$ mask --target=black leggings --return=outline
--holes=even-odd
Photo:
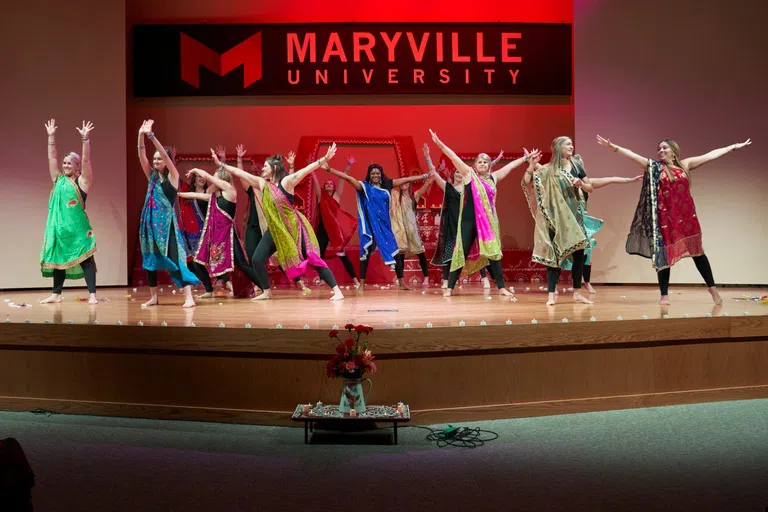
[[[584,264],[583,267],[583,282],[586,283],[590,283],[591,281],[591,271],[592,265],[590,264]]]
[[[266,269],[266,264],[269,259],[277,250],[271,234],[268,229],[264,234],[252,255],[251,260],[257,279],[257,284],[262,290],[266,290],[270,288],[268,273]],[[320,278],[324,281],[332,288],[336,287],[337,283],[331,271],[326,267],[319,267],[314,265],[310,265],[318,274]],[[301,251],[303,256],[306,257],[306,248],[304,240],[302,239]]]
[[[466,211],[462,218],[460,229],[460,234],[463,248],[466,254],[476,240],[478,235],[476,221],[474,214],[467,216]],[[503,271],[500,260],[490,260],[487,267],[495,281],[499,290],[505,288],[504,281]],[[462,271],[463,267],[450,273],[448,285],[448,288],[453,289]]]
[[[710,263],[706,255],[703,254],[699,256],[693,257],[694,262],[698,270],[708,287],[716,287]],[[663,296],[667,296],[669,287],[670,275],[670,267],[660,270],[657,274],[661,295]]]
[[[96,267],[93,255],[80,263],[84,273],[84,277],[89,293],[96,293]],[[66,278],[66,270],[58,269],[53,270],[53,294],[61,294]]]
[[[573,285],[574,291],[582,288],[582,275],[584,267],[584,250],[574,251],[571,256],[573,260],[572,271]],[[553,294],[556,290],[560,275],[561,269],[556,267],[547,267],[547,278],[548,292]]]
[[[442,280],[446,281],[449,279],[450,271],[450,264],[444,264],[441,271]],[[488,274],[487,270],[488,266],[483,268],[478,271],[482,278],[486,278]]]
[[[405,255],[401,253],[395,256],[395,271],[398,278],[404,278],[404,269]],[[420,266],[424,277],[428,277],[428,264],[424,252],[417,255],[419,260]]]
[[[324,258],[328,245],[330,241],[321,217],[316,235],[317,235],[319,250],[321,258]],[[349,276],[354,279],[357,277],[355,271],[349,258],[346,254],[337,254],[338,257]]]
[[[175,234],[175,230],[171,228],[168,241],[167,258],[176,263],[180,263],[179,260]],[[147,279],[149,286],[153,288],[158,286],[157,270],[147,270]],[[169,275],[177,281],[181,283],[181,289],[193,283],[184,282],[181,271],[177,269],[175,272],[168,271]],[[182,261],[181,264],[185,264]]]

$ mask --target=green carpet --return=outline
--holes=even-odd
[[[323,443],[303,445],[303,429],[240,425],[0,412],[0,437],[16,437],[24,447],[38,480],[33,492],[36,511],[139,511],[340,510],[587,510],[764,511],[768,505],[768,400],[752,400],[532,418],[478,422],[463,425],[497,432],[500,438],[476,449],[441,447],[425,440],[426,429],[401,428],[398,447],[379,443],[385,431],[341,437],[316,438]]]

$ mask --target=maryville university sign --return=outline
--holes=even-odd
[[[323,94],[462,93],[528,95],[570,95],[572,90],[572,37],[570,24],[472,23],[385,23],[324,23],[320,24],[247,24],[143,25],[133,27],[133,88],[135,97]]]

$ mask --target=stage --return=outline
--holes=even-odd
[[[546,294],[537,284],[515,285],[515,301],[474,284],[457,288],[453,297],[444,299],[439,288],[416,287],[409,291],[371,285],[363,292],[344,288],[345,301],[331,302],[328,288],[316,286],[308,294],[280,285],[269,302],[226,298],[222,289],[214,299],[199,299],[197,308],[181,309],[182,296],[166,286],[160,295],[161,306],[142,308],[148,289],[112,288],[99,290],[100,304],[92,306],[79,300],[87,297],[86,289],[66,290],[62,304],[40,305],[35,301],[48,295],[44,290],[2,292],[0,338],[0,409],[24,410],[41,409],[72,413],[276,424],[287,424],[296,403],[338,401],[340,382],[325,378],[324,365],[336,346],[326,331],[349,322],[374,326],[369,342],[378,364],[369,404],[408,402],[415,423],[514,417],[768,396],[768,305],[744,298],[765,295],[768,290],[755,288],[722,288],[723,306],[715,306],[705,288],[672,286],[670,307],[659,306],[656,286],[598,286],[594,305],[576,304],[563,288],[556,307],[545,306]]]

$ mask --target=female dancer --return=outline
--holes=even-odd
[[[416,210],[418,203],[426,192],[430,189],[434,181],[435,172],[430,172],[430,177],[414,195],[410,184],[404,184],[391,190],[390,215],[392,227],[402,260],[403,268],[405,258],[417,254],[423,276],[422,286],[428,286],[429,282],[428,271],[428,266],[425,254],[425,250],[422,242],[416,217]],[[407,289],[407,285],[401,285],[401,289]]]
[[[431,262],[433,265],[442,267],[442,289],[447,289],[452,257],[456,241],[459,222],[459,215],[461,194],[463,178],[459,170],[454,170],[451,182],[447,184],[440,174],[445,167],[446,162],[442,161],[440,167],[436,170],[431,159],[428,145],[424,143],[423,150],[429,169],[434,171],[435,180],[444,193],[443,203],[440,214],[440,223],[436,249]],[[486,267],[479,269],[484,290],[490,288]]]
[[[589,241],[589,245],[585,250],[585,257],[582,276],[584,288],[591,294],[596,294],[597,292],[591,284],[591,257],[593,250],[597,243],[594,237],[600,230],[603,224],[603,220],[586,215],[584,217],[584,225]],[[592,190],[596,190],[612,184],[626,184],[636,182],[642,179],[644,175],[639,175],[632,178],[624,177],[608,177],[598,178],[592,177],[588,179]],[[583,167],[572,166],[572,177],[583,180],[587,177]],[[584,202],[585,212],[588,211],[588,206],[589,192],[587,192],[587,185],[581,188]],[[569,258],[562,262],[561,269],[570,271],[572,268],[572,259]],[[568,290],[573,292],[573,286]]]
[[[346,248],[357,229],[357,219],[353,216],[341,209],[339,203],[342,193],[344,181],[340,181],[338,185],[332,180],[326,181],[321,188],[317,176],[313,173],[312,178],[318,205],[318,213],[317,234],[320,255],[325,259],[326,251],[330,243],[333,252],[339,259],[352,280],[356,289],[360,284],[350,260],[345,251]],[[353,156],[349,156],[344,173],[348,173],[355,160]],[[329,170],[328,165],[323,168]]]
[[[62,300],[61,296],[65,280],[84,278],[89,292],[88,304],[97,304],[96,291],[96,267],[93,256],[96,251],[96,240],[85,209],[87,195],[93,180],[93,173],[90,160],[89,134],[94,128],[93,123],[84,121],[81,128],[77,128],[82,140],[82,158],[74,152],[67,153],[62,162],[63,173],[59,168],[55,140],[56,124],[52,118],[45,125],[48,136],[48,151],[49,173],[54,185],[49,200],[49,208],[43,243],[40,254],[41,272],[44,277],[53,277],[53,288],[50,296],[38,302],[43,303],[58,303]]]
[[[241,183],[245,189],[248,197],[249,205],[249,211],[246,222],[245,231],[245,242],[246,254],[253,259],[254,252],[267,228],[267,224],[262,205],[263,195],[263,191],[252,187],[249,181],[241,178]],[[243,162],[243,158],[247,151],[241,143],[236,147],[237,153],[237,167],[244,171]],[[291,151],[286,158],[289,167],[288,174],[294,174],[294,167],[295,153]],[[298,276],[292,280],[300,290],[305,291],[310,291],[304,284]],[[256,296],[261,295],[261,290],[255,287]],[[225,161],[221,157],[221,153],[217,152],[221,161]],[[285,275],[283,268],[279,266],[280,271]],[[256,167],[255,164],[252,169]]]
[[[182,239],[174,206],[179,182],[179,175],[172,157],[155,136],[152,130],[154,120],[143,121],[138,134],[138,153],[140,164],[149,184],[142,212],[139,232],[143,262],[143,268],[147,270],[147,274],[151,298],[142,307],[158,305],[157,286],[157,270],[166,270],[176,285],[184,291],[185,301],[182,307],[187,308],[195,306],[191,288],[200,282],[186,266],[186,254]],[[156,148],[151,166],[145,152],[144,138],[145,134]]]
[[[632,160],[646,169],[639,201],[626,243],[626,252],[651,259],[657,274],[661,295],[659,304],[669,305],[668,291],[671,267],[683,258],[692,257],[697,268],[707,285],[714,302],[721,305],[722,300],[718,292],[709,262],[702,245],[702,234],[690,188],[690,171],[740,148],[751,144],[751,139],[712,151],[703,155],[681,159],[679,145],[673,140],[665,139],[658,144],[658,160],[652,160],[621,147],[598,135],[597,140],[598,144]]]
[[[181,198],[208,201],[206,217],[198,248],[194,257],[194,262],[205,267],[206,275],[200,277],[207,292],[212,289],[210,278],[233,272],[236,264],[256,286],[258,282],[258,276],[246,257],[235,228],[237,190],[233,185],[230,173],[220,166],[213,176],[198,168],[191,169],[187,176],[196,176],[211,184],[207,193],[182,192],[178,194]]]
[[[538,152],[530,153],[526,152],[525,156],[512,161],[493,173],[489,172],[490,157],[483,152],[476,157],[473,168],[468,165],[440,140],[435,132],[430,130],[433,141],[452,162],[463,178],[463,188],[461,194],[458,225],[459,232],[453,253],[448,286],[443,293],[443,297],[450,297],[453,289],[468,259],[473,267],[465,272],[469,274],[487,265],[496,283],[500,295],[510,296],[513,294],[505,289],[503,272],[501,264],[502,252],[498,219],[495,206],[496,186],[513,170]],[[475,257],[475,243],[477,243],[477,257]]]
[[[584,225],[585,209],[581,188],[588,192],[593,190],[589,179],[584,172],[584,179],[573,176],[582,172],[584,167],[581,157],[574,154],[573,143],[569,137],[562,136],[554,139],[551,145],[552,156],[550,162],[543,166],[538,165],[540,155],[531,159],[521,183],[530,210],[535,222],[533,261],[547,266],[548,306],[556,305],[556,289],[563,261],[572,257],[573,297],[575,301],[587,304],[593,303],[581,294],[584,251],[589,245],[589,239]]]
[[[409,290],[404,281],[404,256],[400,251],[392,229],[390,213],[390,192],[394,187],[420,180],[425,180],[429,178],[429,173],[421,175],[391,179],[387,178],[379,164],[371,164],[368,168],[365,180],[360,181],[348,175],[329,168],[329,172],[349,182],[357,191],[358,215],[358,234],[360,241],[360,290],[364,290],[370,254],[378,248],[383,260],[386,265],[394,266],[400,289]]]
[[[302,179],[332,158],[337,150],[334,143],[325,156],[293,174],[287,175],[280,157],[270,157],[265,161],[262,171],[262,177],[255,176],[236,167],[226,165],[221,163],[213,150],[212,155],[216,164],[238,177],[247,181],[251,187],[263,192],[263,207],[267,228],[253,254],[252,263],[259,280],[259,286],[264,292],[252,300],[262,300],[271,298],[269,279],[265,265],[271,255],[276,251],[281,265],[290,279],[303,275],[308,265],[314,268],[318,274],[333,290],[332,300],[340,300],[344,297],[335,280],[334,276],[318,253],[316,237],[306,217],[297,210],[294,204],[294,188]]]

